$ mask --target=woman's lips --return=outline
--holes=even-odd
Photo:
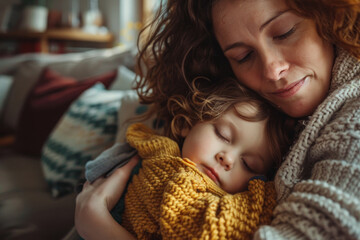
[[[205,174],[217,184],[219,184],[219,178],[218,174],[214,171],[214,169],[206,167],[207,166],[204,166],[204,170]]]
[[[273,92],[273,94],[279,97],[285,98],[290,97],[296,94],[304,84],[309,78],[308,76],[300,80],[291,84],[284,88]]]

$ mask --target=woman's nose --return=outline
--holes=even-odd
[[[266,49],[263,54],[262,58],[264,75],[265,79],[272,81],[277,81],[282,78],[285,78],[288,72],[289,66],[289,65],[284,58],[283,54],[279,51],[274,49],[272,50]]]
[[[227,152],[221,152],[217,154],[216,155],[216,160],[223,166],[226,171],[228,171],[232,169],[234,164],[234,159],[229,152],[225,153]]]

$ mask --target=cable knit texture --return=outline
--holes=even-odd
[[[255,233],[255,239],[360,239],[360,62],[342,49],[337,49],[336,58],[333,69],[331,84],[328,96],[310,118],[308,124],[299,136],[277,174],[275,179],[275,183],[279,204],[274,211],[274,219],[271,225],[262,227]]]
[[[143,160],[139,174],[134,176],[125,197],[125,210],[122,225],[140,239],[250,239],[257,228],[261,225],[270,223],[273,209],[276,203],[275,189],[273,182],[265,182],[259,179],[251,180],[248,187],[248,191],[236,194],[228,194],[219,187],[209,178],[198,170],[193,162],[187,159],[182,159],[178,145],[170,139],[162,136],[155,135],[152,130],[139,123],[130,126],[127,132],[127,139],[130,145],[138,150],[139,154]]]

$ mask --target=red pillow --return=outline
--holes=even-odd
[[[84,91],[92,86],[96,83],[101,82],[107,89],[115,79],[117,74],[117,69],[109,73],[86,79],[80,82],[73,78],[62,76],[51,69],[45,68],[37,82],[27,97],[21,112],[16,135],[15,146],[18,151],[27,154],[40,156],[42,147],[56,124],[74,100],[78,98]]]

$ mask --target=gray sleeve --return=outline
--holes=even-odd
[[[96,158],[86,163],[85,168],[85,176],[88,181],[91,182],[95,181],[98,178],[104,175],[111,175],[112,171],[126,164],[131,158],[137,154],[137,150],[133,148],[127,143],[115,143],[112,147],[108,149],[103,152]]]

